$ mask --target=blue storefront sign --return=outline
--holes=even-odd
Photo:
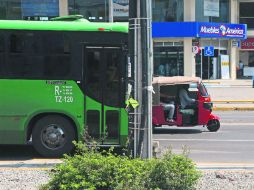
[[[22,13],[23,17],[27,17],[27,16],[31,17],[36,16],[45,16],[50,17],[55,16],[59,16],[59,0],[22,0],[21,3]]]
[[[245,24],[229,24],[217,23],[195,22],[153,22],[152,25],[152,37],[155,38],[168,38],[187,37],[191,37],[195,38],[199,37],[204,38],[221,38],[242,39],[246,39],[247,37],[247,25]]]
[[[246,39],[246,25],[240,24],[230,24],[212,23],[198,23],[198,30],[197,37],[205,37],[224,38],[242,38]]]

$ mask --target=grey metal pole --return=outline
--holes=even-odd
[[[132,76],[129,80],[129,83],[132,85],[133,89],[132,95],[139,103],[140,105],[142,102],[142,59],[141,44],[140,15],[140,0],[135,1],[131,0],[129,3],[129,51],[132,68]],[[129,136],[131,143],[131,148],[133,151],[133,155],[134,157],[138,157],[140,156],[139,147],[138,149],[140,142],[140,135],[141,113],[141,105],[140,106],[135,109],[130,109],[129,116],[130,114],[129,121],[129,126],[130,130],[129,131],[130,135]]]
[[[151,0],[147,0],[147,19],[148,17],[147,24],[147,48],[148,46],[147,53],[148,58],[147,67],[147,87],[148,85],[147,92],[148,92],[147,97],[147,113],[148,119],[147,117],[148,131],[148,154],[148,158],[152,158],[152,94],[153,90],[152,88],[153,68],[153,50],[152,31],[152,4]]]
[[[113,22],[113,0],[108,0],[109,8],[109,22]]]
[[[153,64],[152,48],[151,25],[151,0],[139,0],[135,1],[131,0],[129,4],[130,9],[129,11],[129,37],[129,46],[131,61],[133,64],[133,74],[134,98],[139,101],[140,106],[136,109],[134,111],[133,125],[133,133],[134,141],[133,143],[134,157],[148,158],[152,158],[152,86]],[[131,9],[135,9],[135,13]]]
[[[152,49],[151,26],[151,4],[150,0],[145,1],[141,1],[141,8],[140,6],[141,14],[141,19],[140,17],[142,36],[141,35],[142,57],[142,77],[143,75],[142,82],[142,106],[141,104],[142,110],[141,126],[140,137],[139,150],[141,158],[151,158],[152,156],[152,100],[152,62]]]
[[[136,85],[136,89],[137,99],[140,103],[141,104],[136,110],[136,117],[137,121],[136,128],[136,157],[140,157],[141,155],[141,149],[139,148],[142,144],[143,140],[141,136],[142,131],[141,127],[142,129],[142,117],[143,113],[142,106],[143,98],[142,87],[143,75],[142,77],[143,64],[142,53],[143,55],[142,47],[141,42],[142,44],[142,32],[141,19],[140,21],[141,15],[141,11],[140,9],[142,5],[142,0],[137,0],[136,6],[137,16],[135,19],[136,21],[136,37],[137,35],[136,42],[136,65],[136,82],[135,80]]]

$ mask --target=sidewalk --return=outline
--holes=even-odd
[[[252,80],[244,80],[238,79],[240,80],[205,80],[203,81],[209,92],[211,96],[212,102],[214,102],[214,110],[221,110],[225,111],[236,110],[254,110],[254,89],[252,86]]]
[[[50,168],[51,168],[57,164],[62,163],[62,160],[60,159],[47,159],[42,158],[40,159],[27,159],[21,160],[0,160],[0,170],[5,169],[11,169],[30,170],[34,169],[39,170],[47,170]]]

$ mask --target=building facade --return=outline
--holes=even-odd
[[[191,31],[191,22],[198,26],[202,23],[206,23],[206,28],[212,28],[226,24],[225,26],[234,30],[243,29],[241,24],[247,24],[247,40],[245,34],[241,36],[226,37],[213,35],[200,36],[200,30],[190,36],[190,33],[180,36],[169,33],[165,36],[153,36],[154,50],[154,74],[158,75],[173,76],[178,75],[195,76],[199,76],[205,79],[216,79],[227,78],[231,79],[247,77],[254,75],[254,12],[252,11],[254,7],[254,0],[152,0],[153,25],[153,30],[156,29],[156,24],[166,24],[171,23],[175,31]],[[100,21],[104,22],[115,21],[128,21],[128,0],[33,0],[0,0],[0,19],[48,20],[52,17],[74,14],[81,14],[87,19],[95,22]],[[206,47],[213,47],[213,53],[206,57]],[[161,28],[161,33],[169,28]],[[163,64],[163,70],[158,69],[161,66]]]
[[[154,73],[160,75],[158,68],[164,63],[171,71],[170,75],[177,75],[198,76],[204,79],[233,79],[251,76],[250,71],[247,75],[245,72],[240,73],[238,68],[242,49],[240,45],[243,40],[247,37],[247,32],[245,26],[245,21],[239,19],[241,1],[233,0],[192,0],[174,1],[170,1],[175,3],[172,9],[177,10],[181,9],[184,11],[176,11],[178,14],[182,12],[183,16],[178,15],[174,17],[173,23],[167,23],[167,18],[165,13],[164,20],[156,20],[154,8],[153,11],[153,23],[154,59]],[[163,5],[161,10],[156,12],[166,13],[167,4]],[[249,65],[246,60],[243,65],[247,65],[243,70],[246,71]],[[213,51],[211,54],[207,54],[207,50],[211,47]],[[163,59],[158,58],[158,54],[162,55],[159,57],[168,57]],[[237,35],[233,35],[226,32],[231,31]],[[226,31],[224,35],[222,30]],[[176,15],[173,10],[173,15]],[[158,28],[154,26],[160,26]]]

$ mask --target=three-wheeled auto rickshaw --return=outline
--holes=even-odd
[[[163,125],[174,126],[194,126],[201,125],[206,126],[209,131],[213,132],[217,131],[220,127],[220,118],[212,113],[213,104],[209,95],[205,87],[200,78],[196,77],[177,76],[173,77],[153,77],[153,87],[156,94],[153,94],[153,98],[152,119],[153,127],[158,127]],[[162,94],[167,95],[169,101],[173,102],[175,107],[173,117],[173,118],[170,122],[166,118],[168,113],[164,108],[164,103],[162,103]],[[187,89],[187,92],[190,98],[195,100],[195,104],[190,107],[183,107],[180,100],[179,95],[179,91],[183,88]]]

